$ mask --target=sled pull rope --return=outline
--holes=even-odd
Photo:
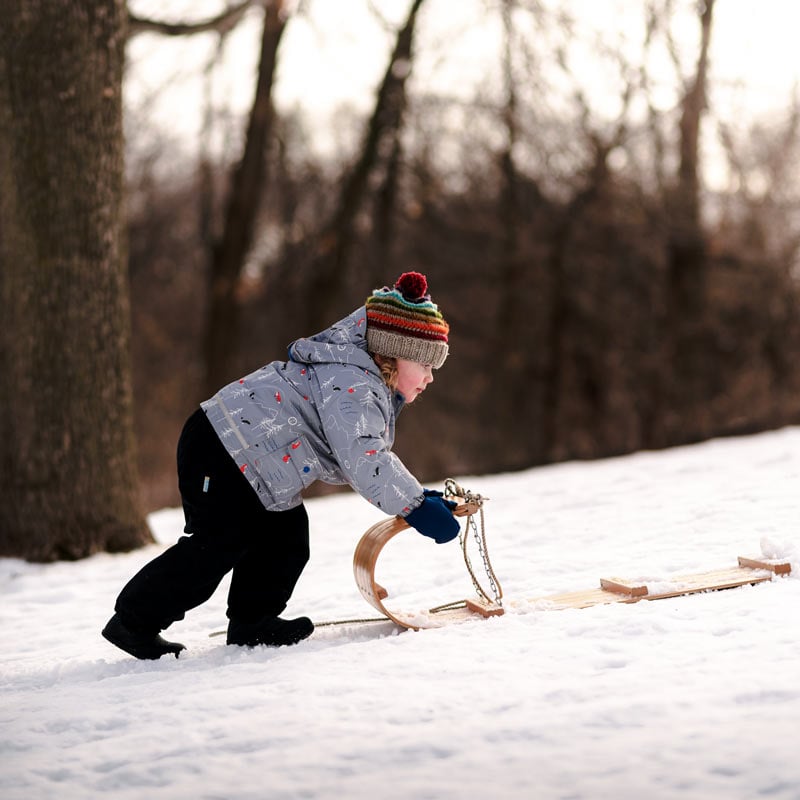
[[[476,591],[481,598],[488,603],[494,603],[497,607],[502,607],[502,588],[491,564],[487,544],[484,511],[483,505],[487,498],[463,488],[451,478],[445,480],[444,494],[447,499],[460,499],[467,505],[478,509],[480,521],[480,532],[475,521],[475,516],[474,512],[468,514],[464,529],[458,534],[466,567]],[[490,597],[481,585],[475,574],[467,549],[469,531],[472,531],[473,537],[482,560],[484,569],[493,597]]]

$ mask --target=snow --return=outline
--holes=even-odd
[[[800,609],[800,427],[596,462],[570,463],[499,476],[459,477],[460,484],[488,497],[486,519],[490,558],[504,589],[505,616],[401,634],[390,623],[318,627],[312,638],[292,648],[231,648],[209,633],[225,625],[225,588],[166,634],[189,648],[180,658],[141,663],[116,650],[99,636],[122,584],[181,533],[181,514],[169,509],[150,516],[160,544],[126,555],[100,555],[81,562],[39,565],[0,560],[0,627],[4,653],[0,675],[0,796],[7,800],[114,798],[238,798],[528,799],[629,798],[800,798],[800,682],[798,676]],[[351,555],[362,532],[384,517],[354,494],[308,501],[312,525],[312,558],[287,612],[323,621],[375,615],[352,580]],[[662,600],[555,611],[528,598],[597,586],[600,576],[645,576],[652,583],[703,570],[735,566],[738,554],[789,559],[794,573],[756,586]],[[380,558],[378,578],[401,606],[429,606],[473,594],[457,544],[439,546],[411,532],[394,537]]]

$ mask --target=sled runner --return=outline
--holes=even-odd
[[[478,615],[483,617],[498,616],[504,613],[502,605],[502,591],[489,561],[483,522],[483,503],[485,498],[462,489],[449,478],[445,485],[445,497],[459,503],[454,512],[455,516],[466,517],[466,524],[460,539],[466,565],[476,591],[476,597],[458,601],[418,612],[402,612],[390,609],[382,602],[388,598],[388,592],[376,581],[375,572],[377,563],[383,549],[394,536],[409,528],[408,524],[401,516],[388,519],[374,525],[363,535],[354,552],[353,565],[355,580],[359,590],[368,603],[386,617],[402,627],[415,629],[438,627],[444,624],[465,620]],[[492,597],[483,589],[474,572],[467,551],[470,530],[472,530],[491,587]],[[480,533],[474,519],[475,514],[480,515],[481,523]]]

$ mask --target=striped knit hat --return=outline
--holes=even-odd
[[[369,351],[375,354],[404,359],[441,368],[448,354],[448,338],[449,326],[428,293],[426,276],[416,272],[403,273],[392,288],[387,287],[373,292],[366,302],[367,320],[367,342]]]

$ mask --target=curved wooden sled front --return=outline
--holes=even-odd
[[[477,614],[485,617],[503,614],[502,606],[487,603],[478,598],[465,600],[462,606],[439,611],[424,611],[417,614],[402,614],[390,611],[382,602],[388,597],[388,592],[375,579],[376,565],[381,552],[387,543],[396,535],[410,526],[403,518],[398,516],[384,520],[370,527],[360,540],[354,553],[353,564],[355,580],[359,590],[368,603],[388,618],[402,627],[416,629],[438,627],[445,623],[467,619]],[[453,513],[457,516],[466,516],[476,512],[477,507],[470,503],[461,503]]]

